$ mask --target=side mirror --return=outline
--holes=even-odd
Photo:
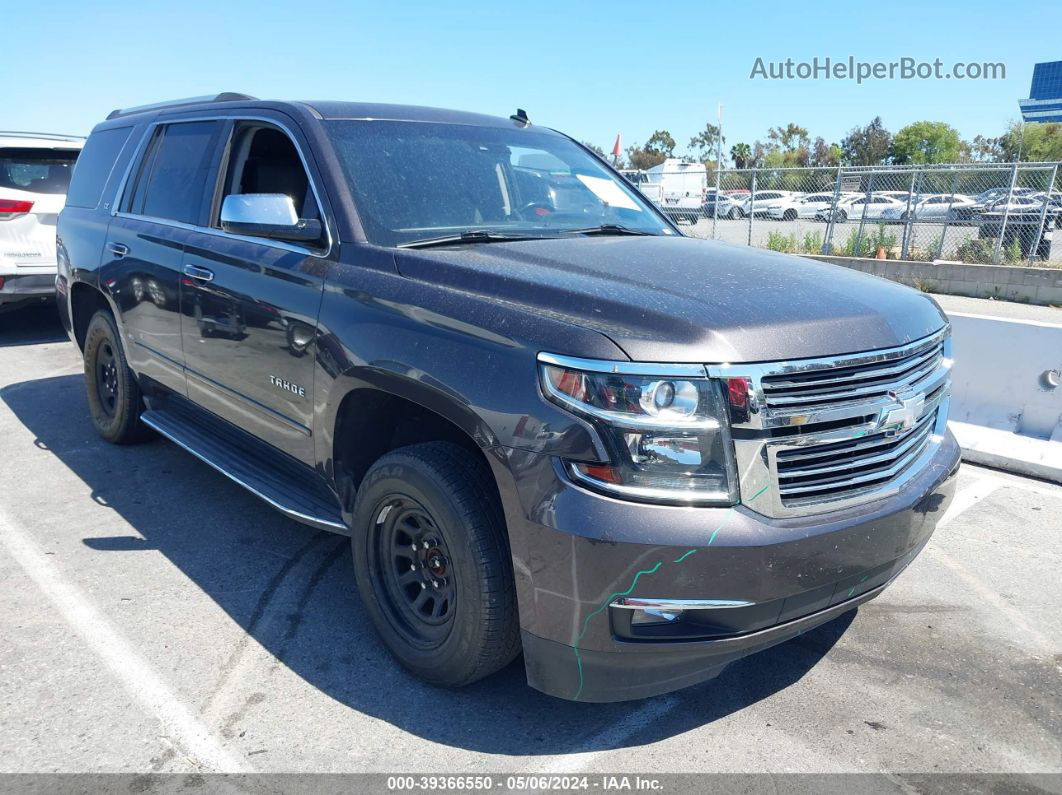
[[[257,194],[232,194],[225,197],[221,209],[220,220],[222,229],[230,233],[288,241],[309,242],[320,241],[322,234],[322,225],[317,219],[299,219],[292,198],[285,194]]]

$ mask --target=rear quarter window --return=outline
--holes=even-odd
[[[104,130],[91,134],[76,163],[68,191],[66,205],[85,208],[95,208],[99,203],[105,186],[117,158],[129,136],[133,127],[118,127]]]

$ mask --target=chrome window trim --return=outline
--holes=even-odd
[[[331,219],[326,210],[304,153],[289,125],[270,117],[257,115],[245,115],[236,113],[228,115],[208,115],[170,119],[157,119],[147,125],[119,183],[110,210],[111,216],[144,221],[187,230],[201,232],[233,240],[254,243],[323,259],[331,255],[334,245]],[[295,244],[264,238],[229,233],[219,228],[186,223],[175,220],[118,211],[124,192],[135,167],[140,164],[147,147],[159,126],[204,121],[231,121],[235,124],[242,121],[258,121],[278,127],[291,141],[299,156],[321,215],[326,238],[326,245],[323,251]],[[222,178],[219,162],[218,178]]]
[[[538,362],[587,372],[649,376],[707,378],[704,364],[667,363],[654,363],[590,359],[543,352],[539,352],[537,358]]]

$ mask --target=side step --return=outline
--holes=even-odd
[[[145,424],[294,520],[313,527],[346,535],[351,534],[341,517],[339,504],[309,468],[293,459],[289,462],[284,460],[285,456],[223,421],[194,408],[183,406],[178,400],[169,399],[164,407],[143,412],[140,419]]]

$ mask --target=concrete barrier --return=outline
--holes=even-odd
[[[1062,374],[1062,324],[1056,324],[950,312],[954,343],[953,392],[950,413],[952,429],[959,441],[966,460],[1062,483],[1062,386],[1056,386]]]
[[[987,265],[945,262],[924,262],[811,255],[804,256],[872,274],[928,292],[979,298],[990,298],[1042,305],[1062,306],[1062,268],[1043,268],[1012,265]]]

